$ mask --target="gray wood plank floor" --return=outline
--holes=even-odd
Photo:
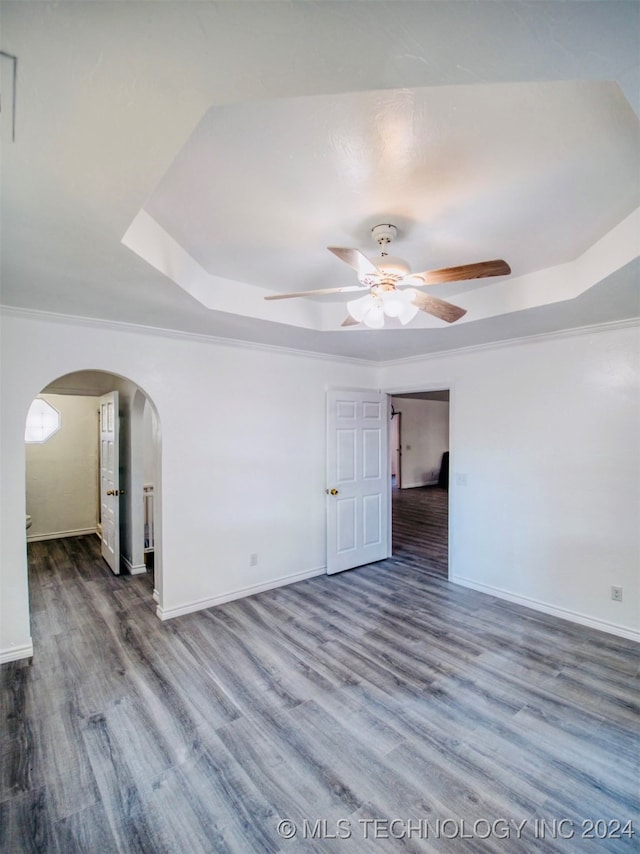
[[[37,653],[32,666],[22,662],[1,667],[2,760],[0,782],[0,849],[4,852],[157,852],[510,851],[634,850],[639,839],[615,832],[631,820],[638,835],[638,645],[450,585],[437,555],[433,562],[408,542],[398,542],[395,558],[335,576],[320,577],[161,624],[153,613],[150,576],[113,576],[102,562],[96,537],[33,543],[29,549],[33,634]],[[283,819],[296,823],[297,835],[287,840],[277,829]],[[593,833],[609,838],[582,839],[596,819]]]
[[[419,567],[427,568],[433,572],[439,572],[444,578],[448,577],[448,491],[435,486],[404,489],[394,489],[392,504],[393,555],[398,560]]]

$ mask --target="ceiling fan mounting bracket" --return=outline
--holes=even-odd
[[[397,235],[397,228],[391,224],[380,224],[375,226],[370,230],[373,237],[383,250],[386,248]]]

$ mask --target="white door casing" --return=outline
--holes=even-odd
[[[113,390],[100,398],[100,492],[102,555],[114,574],[120,574],[119,487],[119,409],[118,392]]]
[[[401,488],[402,451],[401,442],[401,422],[402,416],[401,412],[396,411],[390,419],[390,458],[395,469],[395,484],[396,488]],[[391,476],[394,473],[392,468]]]
[[[388,432],[389,426],[389,405],[387,395],[377,392],[330,390],[327,397],[327,573],[331,574],[387,558],[391,553],[390,485]]]

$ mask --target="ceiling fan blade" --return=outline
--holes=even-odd
[[[511,274],[511,268],[504,260],[496,259],[494,260],[423,272],[411,275],[411,278],[417,277],[423,279],[425,285],[429,285],[443,283],[506,275]]]
[[[341,326],[343,327],[347,327],[355,325],[359,325],[360,322],[349,315],[342,323]]]
[[[357,291],[368,290],[368,286],[356,285],[358,286],[350,286],[326,289],[312,290],[300,292],[282,294],[270,295],[263,298],[266,300],[275,300],[318,295],[322,295],[338,293],[356,292]]]
[[[375,274],[379,273],[378,268],[365,256],[357,249],[334,247],[326,247],[335,255],[354,269],[361,275],[371,274]]]
[[[452,323],[459,319],[467,313],[466,310],[440,299],[416,290],[412,303],[421,310],[439,318],[449,323]]]

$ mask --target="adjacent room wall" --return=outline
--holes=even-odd
[[[599,627],[625,632],[640,639],[640,528],[639,524],[640,422],[639,327],[624,323],[602,330],[555,336],[390,365],[382,369],[382,389],[394,392],[451,387],[450,580]],[[611,601],[611,585],[623,586],[623,602]]]
[[[97,402],[93,397],[44,394],[40,395],[61,413],[61,429],[43,444],[25,444],[26,468],[26,512],[32,516],[32,524],[27,533],[29,540],[48,539],[92,532],[96,531],[98,450],[97,427]]]
[[[442,454],[449,449],[449,403],[445,401],[394,397],[393,401],[394,409],[402,414],[401,427],[402,457],[401,462],[401,488],[417,487],[437,483],[442,459]]]

